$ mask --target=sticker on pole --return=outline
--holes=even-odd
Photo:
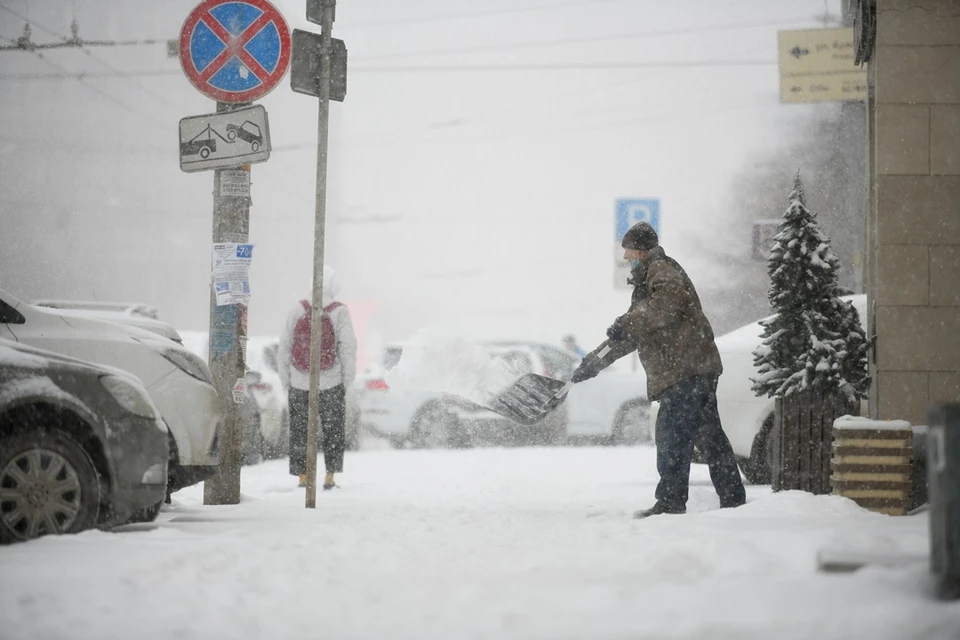
[[[250,297],[249,270],[251,265],[253,244],[225,243],[214,243],[212,254],[212,277],[217,306],[227,305],[246,304]],[[244,326],[243,334],[247,333]]]
[[[244,401],[246,393],[246,383],[244,378],[238,378],[232,390],[233,401],[237,404],[244,404]]]
[[[214,100],[229,103],[248,102],[258,99],[273,89],[285,74],[290,62],[291,43],[289,30],[280,12],[266,0],[205,0],[189,14],[183,25],[180,36],[180,61],[187,78],[200,92]]]

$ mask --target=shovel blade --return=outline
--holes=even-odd
[[[566,396],[568,383],[536,374],[526,374],[518,379],[489,403],[488,408],[497,413],[521,425],[533,425],[539,423],[562,403]]]

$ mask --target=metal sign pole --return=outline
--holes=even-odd
[[[319,422],[318,371],[316,366],[321,349],[321,333],[325,228],[328,151],[328,141],[332,38],[335,0],[324,0],[321,20],[320,85],[318,123],[315,216],[315,227],[311,332],[311,358],[306,461],[307,481],[305,503],[305,508],[316,508],[316,484]]]
[[[236,382],[245,378],[245,364],[241,340],[246,338],[245,323],[246,307],[242,305],[217,305],[216,294],[211,285],[209,348],[208,360],[224,418],[219,438],[219,472],[204,482],[204,505],[238,504],[240,500],[240,478],[243,446],[242,441],[243,435],[239,419],[239,405],[232,396]],[[221,195],[221,169],[216,169],[214,175],[212,243],[228,242],[247,243],[249,231],[249,197],[241,196]],[[230,104],[217,102],[217,114],[248,106],[249,103]]]

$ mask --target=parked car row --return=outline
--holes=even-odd
[[[206,362],[183,347],[175,330],[153,319],[106,309],[64,309],[32,305],[0,289],[0,342],[4,348],[0,369],[0,518],[3,542],[59,531],[76,531],[86,527],[155,517],[166,494],[214,475],[218,462],[218,435],[221,419],[219,402]],[[153,462],[133,480],[145,455]],[[134,325],[143,321],[154,323],[151,330]],[[141,427],[145,420],[152,426],[147,433]],[[132,501],[130,494],[144,498]],[[161,448],[161,460],[154,459]]]

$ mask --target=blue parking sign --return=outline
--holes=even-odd
[[[628,229],[637,223],[643,221],[648,222],[659,235],[660,231],[659,224],[660,202],[655,198],[648,198],[644,199],[616,199],[615,218],[615,241],[618,246]]]

